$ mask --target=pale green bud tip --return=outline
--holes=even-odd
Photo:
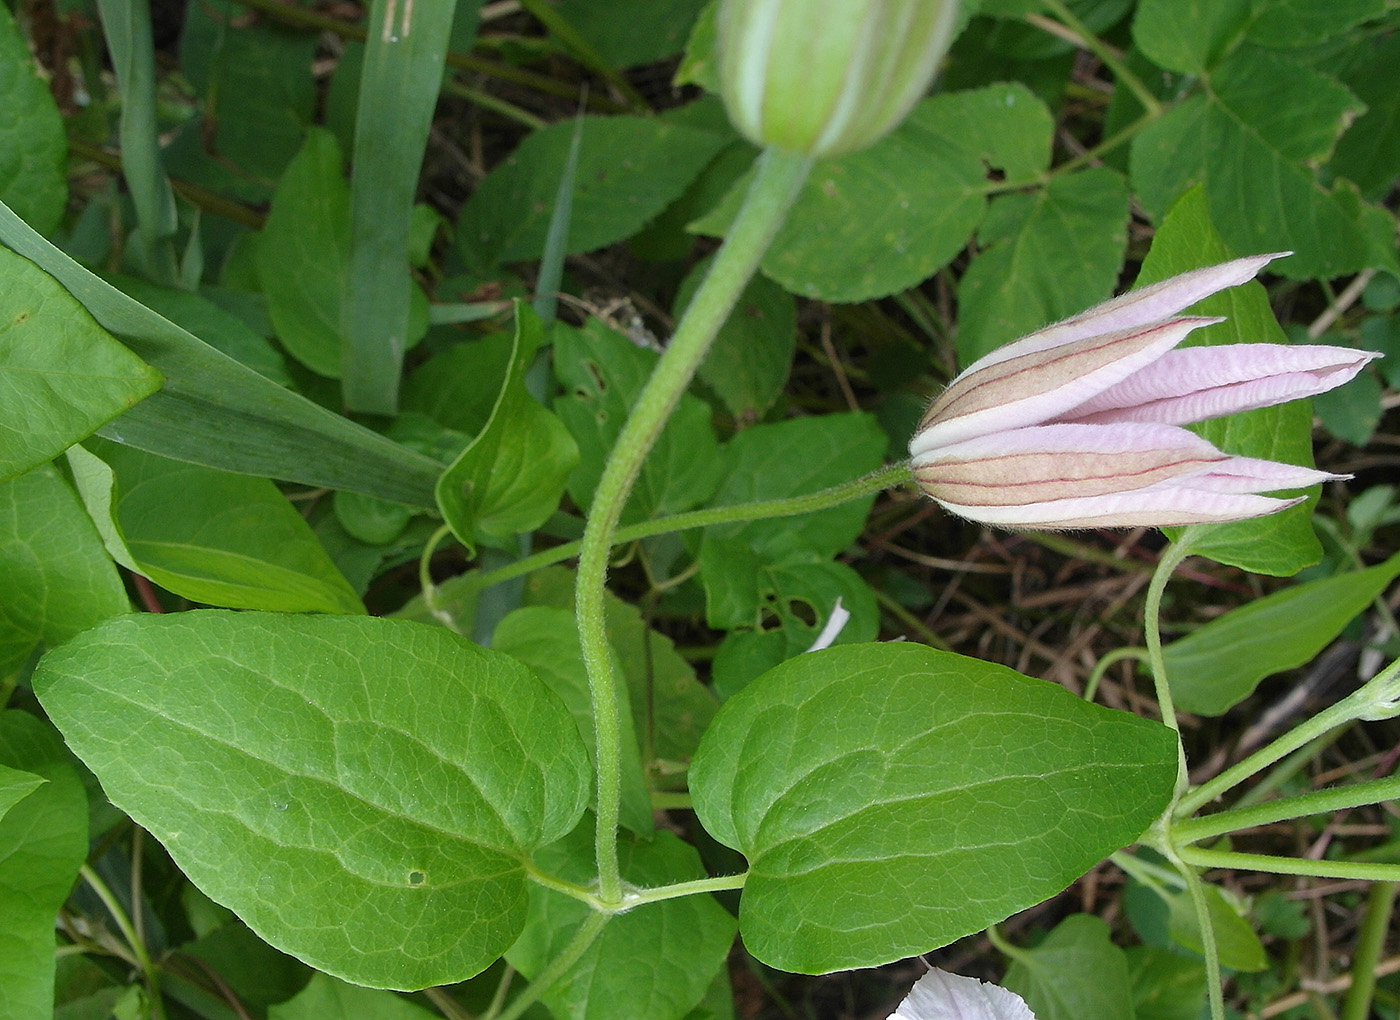
[[[740,132],[754,142],[816,157],[834,156],[866,148],[894,129],[926,91],[947,47],[958,8],[957,0],[720,0],[718,50],[721,90],[730,118]]]

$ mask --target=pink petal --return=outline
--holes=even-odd
[[[965,506],[1022,506],[1079,497],[1099,497],[1147,488],[1211,472],[1231,460],[1208,442],[1181,428],[1152,424],[1126,424],[1111,426],[1060,424],[1021,429],[974,439],[913,458],[914,479],[928,494],[943,503]]]
[[[1315,395],[1346,383],[1379,354],[1347,348],[1319,345],[1294,346],[1262,343],[1174,349],[1128,378],[1090,398],[1064,416],[1067,421],[1097,423],[1150,421],[1177,424],[1199,421]]]
[[[970,367],[981,368],[1026,353],[1045,350],[1101,333],[1135,328],[1174,316],[1183,309],[1219,291],[1248,282],[1270,261],[1292,253],[1279,252],[1247,257],[1181,274],[1153,284],[1135,289],[993,351]]]
[[[914,455],[978,436],[1039,424],[1060,416],[1151,364],[1182,341],[1192,330],[1219,319],[1183,318],[1136,329],[1091,336],[1049,351],[1031,351],[990,365],[980,362],[959,376],[930,406],[909,446]]]
[[[1279,499],[1247,494],[1227,494],[1165,486],[1107,496],[1074,498],[1014,507],[962,506],[939,500],[940,504],[952,513],[983,524],[1021,530],[1073,529],[1107,527],[1164,527],[1203,523],[1217,523],[1263,516],[1281,511],[1302,501],[1305,497]]]
[[[1156,423],[1122,423],[1110,427],[1073,422],[1062,422],[1000,431],[929,450],[914,456],[913,466],[946,461],[985,461],[1001,456],[1043,452],[1055,456],[1088,453],[1114,456],[1152,450],[1170,450],[1223,461],[1226,457],[1209,442],[1184,428]]]
[[[1342,480],[1352,476],[1335,474],[1310,468],[1261,459],[1234,456],[1212,466],[1206,473],[1190,479],[1190,486],[1220,493],[1254,493],[1306,488],[1328,481]]]
[[[889,1020],[1036,1020],[1034,1015],[1019,996],[1001,987],[944,971],[932,970],[921,978]]]

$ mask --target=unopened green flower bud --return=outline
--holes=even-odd
[[[754,142],[816,157],[834,156],[866,148],[892,130],[926,92],[937,65],[946,50],[958,6],[957,0],[721,0],[718,25],[718,52],[721,93],[736,129]]]

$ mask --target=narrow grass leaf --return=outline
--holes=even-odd
[[[1303,665],[1319,653],[1400,574],[1400,553],[1370,568],[1296,585],[1240,606],[1163,648],[1168,681],[1179,709],[1209,716],[1220,716],[1250,695],[1265,677]]]
[[[171,238],[178,225],[173,191],[162,164],[156,103],[156,74],[149,0],[97,0],[103,29],[121,97],[119,134],[123,172],[137,215],[138,256],[148,276],[163,284],[172,285],[177,280],[176,261]]]
[[[585,120],[581,113],[574,120],[574,127],[551,213],[537,275],[536,291],[531,307],[544,323],[551,323],[555,318],[567,250],[575,184]]]
[[[344,340],[342,379],[346,405],[353,410],[390,416],[396,412],[403,354],[409,344],[414,285],[408,260],[413,209],[427,137],[438,95],[456,0],[419,4],[388,0],[374,0],[369,12],[352,159],[349,260],[339,324]]]
[[[105,437],[172,458],[225,470],[360,492],[421,507],[433,506],[432,488],[441,465],[292,393],[228,357],[94,276],[29,228],[7,207],[0,203],[0,240],[53,276],[111,333],[165,376],[165,386],[104,430]]]

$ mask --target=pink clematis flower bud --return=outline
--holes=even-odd
[[[1215,292],[1250,281],[1278,253],[1245,258],[1189,272],[1125,294],[993,351],[961,373],[929,407],[910,443],[914,475],[922,489],[952,513],[989,525],[1025,530],[1176,525],[1237,520],[1278,512],[1302,500],[1265,497],[1259,493],[1306,487],[1343,476],[1266,460],[1227,455],[1180,425],[1315,395],[1350,381],[1377,354],[1340,347],[1249,344],[1175,349],[1191,331],[1220,319],[1173,316]]]

